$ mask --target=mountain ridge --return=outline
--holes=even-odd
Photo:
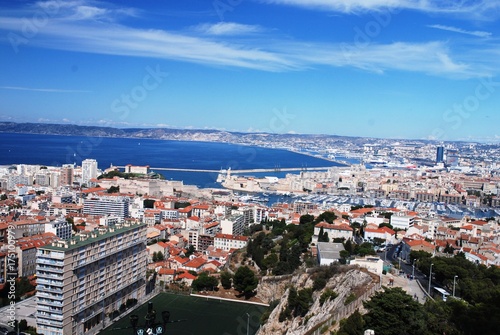
[[[100,126],[93,126],[70,124],[42,123],[23,123],[0,121],[0,133],[23,133],[48,135],[82,136],[103,137],[122,137],[152,139],[206,141],[240,143],[252,143],[264,140],[269,142],[290,139],[324,140],[357,143],[368,143],[374,140],[381,141],[395,141],[414,142],[416,141],[429,143],[436,142],[431,140],[405,139],[386,139],[366,137],[319,134],[276,133],[258,132],[243,132],[212,129],[190,129],[168,128],[119,128]]]

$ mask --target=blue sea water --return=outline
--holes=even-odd
[[[119,138],[25,134],[0,133],[0,165],[19,164],[37,164],[53,166],[60,166],[64,164],[74,164],[81,165],[82,160],[89,158],[96,159],[100,169],[108,168],[111,164],[115,166],[134,165],[148,165],[152,168],[159,167],[217,170],[231,168],[232,170],[243,169],[302,167],[316,167],[339,166],[339,164],[319,158],[283,150],[224,143],[144,139],[128,138]],[[168,179],[181,180],[186,184],[195,185],[202,187],[221,187],[216,181],[217,173],[199,172],[158,171]],[[284,172],[272,172],[264,174],[282,177],[287,173]]]

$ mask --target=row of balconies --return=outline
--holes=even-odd
[[[49,305],[45,305],[37,303],[37,311],[43,311],[51,313],[55,313],[62,314],[62,308],[56,308]]]
[[[37,284],[40,285],[47,285],[60,286],[60,287],[64,286],[64,284],[62,280],[52,280],[46,279],[41,276],[37,278]]]
[[[47,316],[41,315],[38,313],[36,313],[37,323],[37,324],[46,325],[57,327],[62,327],[63,325],[62,319],[63,320],[62,314],[57,320],[61,319],[59,320],[61,321],[51,321],[55,319],[57,319],[52,316]]]
[[[58,261],[51,259],[39,257],[37,256],[36,264],[44,264],[61,267],[64,266],[64,262],[62,261]]]
[[[46,250],[38,249],[37,252],[36,256],[39,257],[45,257],[49,258],[54,259],[64,260],[65,256],[65,253],[59,252],[52,252],[51,250],[50,254],[45,252],[44,254],[44,251]]]
[[[64,269],[62,268],[53,267],[49,266],[45,266],[39,265],[37,263],[36,270],[38,274],[38,271],[48,271],[61,274],[64,273]]]
[[[37,285],[37,290],[40,292],[60,293],[61,295],[63,292],[63,290],[59,288],[55,288],[49,287],[42,285]]]
[[[63,294],[59,294],[42,291],[37,291],[37,293],[36,293],[38,297],[44,297],[49,298],[55,300],[60,300],[62,301],[64,299]]]
[[[94,253],[83,258],[79,259],[77,263],[73,265],[73,269],[83,266],[90,263],[95,262],[109,256],[111,256],[115,253],[128,247],[136,245],[145,242],[143,241],[129,241],[128,243],[119,245],[116,250],[107,250],[107,252],[103,253],[98,253],[97,255]]]
[[[45,299],[41,298],[37,293],[37,304],[38,306],[42,306],[45,304],[51,306],[53,305],[58,306],[62,306],[64,305],[63,302],[59,301],[57,301],[49,299]]]
[[[43,278],[52,278],[60,280],[62,280],[62,276],[58,274],[43,272],[39,272],[38,271],[37,276],[38,279]]]

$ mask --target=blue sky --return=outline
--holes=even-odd
[[[123,1],[119,2],[56,0],[33,2],[16,1],[0,4],[0,121],[65,123],[119,127],[158,127],[223,129],[231,131],[325,134],[391,138],[500,141],[500,105],[500,1],[402,0],[295,0]]]

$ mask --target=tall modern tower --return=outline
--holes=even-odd
[[[97,161],[94,159],[86,159],[82,161],[82,184],[86,184],[88,185],[90,180],[94,178],[97,178]]]
[[[436,159],[436,163],[443,163],[444,161],[444,147],[440,146],[438,148],[437,146]]]

